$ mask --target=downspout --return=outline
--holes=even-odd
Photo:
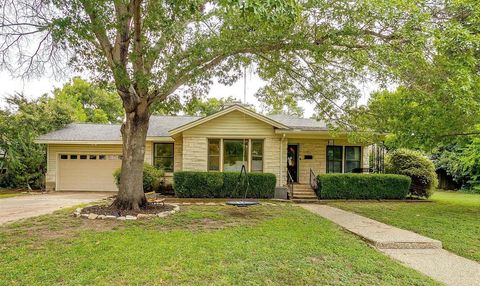
[[[285,133],[283,133],[283,135],[281,139],[280,154],[280,178],[282,182],[284,178],[283,175],[283,142],[285,137]],[[283,182],[282,184],[281,182],[279,186],[281,187],[283,186]]]

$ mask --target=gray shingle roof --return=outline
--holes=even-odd
[[[43,135],[38,138],[40,140],[63,141],[116,141],[121,140],[120,124],[104,124],[82,123],[73,123],[62,129]],[[169,136],[168,131],[175,128],[200,118],[201,117],[187,116],[152,116],[150,120],[149,130],[148,131],[147,136],[152,137],[157,137]]]
[[[271,119],[288,126],[293,129],[296,129],[308,131],[321,131],[328,130],[327,124],[323,121],[318,121],[315,119],[304,118],[300,118],[292,116],[279,114],[280,115],[268,115],[267,117],[271,118]]]
[[[120,128],[121,124],[104,124],[82,123],[73,123],[62,129],[40,136],[38,140],[55,141],[117,141],[121,140]],[[152,116],[150,120],[149,130],[146,136],[153,137],[168,137],[171,130],[201,118],[194,116]],[[329,130],[324,122],[313,119],[300,118],[286,115],[268,115],[267,117],[291,128],[308,131],[318,131]]]

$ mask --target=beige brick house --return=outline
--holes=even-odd
[[[145,154],[145,161],[165,170],[167,180],[171,180],[173,172],[183,170],[208,171],[239,171],[244,164],[249,172],[267,172],[275,174],[277,178],[277,186],[285,186],[289,176],[300,189],[304,186],[308,186],[311,172],[316,174],[330,172],[357,172],[368,167],[368,155],[364,146],[349,143],[345,134],[333,137],[323,122],[314,120],[281,115],[265,116],[239,105],[232,105],[212,115],[205,117],[177,116],[152,116],[148,133]],[[48,189],[63,191],[117,191],[112,175],[113,171],[121,165],[122,145],[119,125],[107,124],[71,124],[65,128],[42,136],[36,142],[47,145],[47,167],[46,184]]]

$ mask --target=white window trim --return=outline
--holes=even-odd
[[[252,140],[262,140],[262,152],[262,161],[263,159],[262,165],[262,169],[261,173],[265,172],[264,171],[265,164],[264,159],[265,161],[264,157],[265,149],[264,151],[265,142],[265,138],[247,138],[249,139],[241,138],[232,138],[228,137],[224,138],[209,137],[208,139],[207,137],[207,147],[208,145],[208,141],[211,139],[220,139],[220,159],[219,157],[220,163],[219,161],[220,166],[218,171],[212,170],[208,170],[208,165],[207,167],[207,171],[210,172],[224,172],[224,140],[244,140],[248,141],[247,162],[247,172],[251,172],[252,166],[252,156],[251,152],[252,148]],[[208,157],[208,149],[207,152],[207,163],[209,158]]]

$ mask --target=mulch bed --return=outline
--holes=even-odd
[[[81,212],[83,214],[88,214],[93,213],[99,215],[125,216],[128,215],[135,216],[139,214],[157,214],[161,212],[170,211],[174,209],[174,206],[166,204],[164,205],[160,205],[148,204],[146,208],[143,208],[139,210],[118,211],[116,208],[111,205],[96,205],[83,208]]]

